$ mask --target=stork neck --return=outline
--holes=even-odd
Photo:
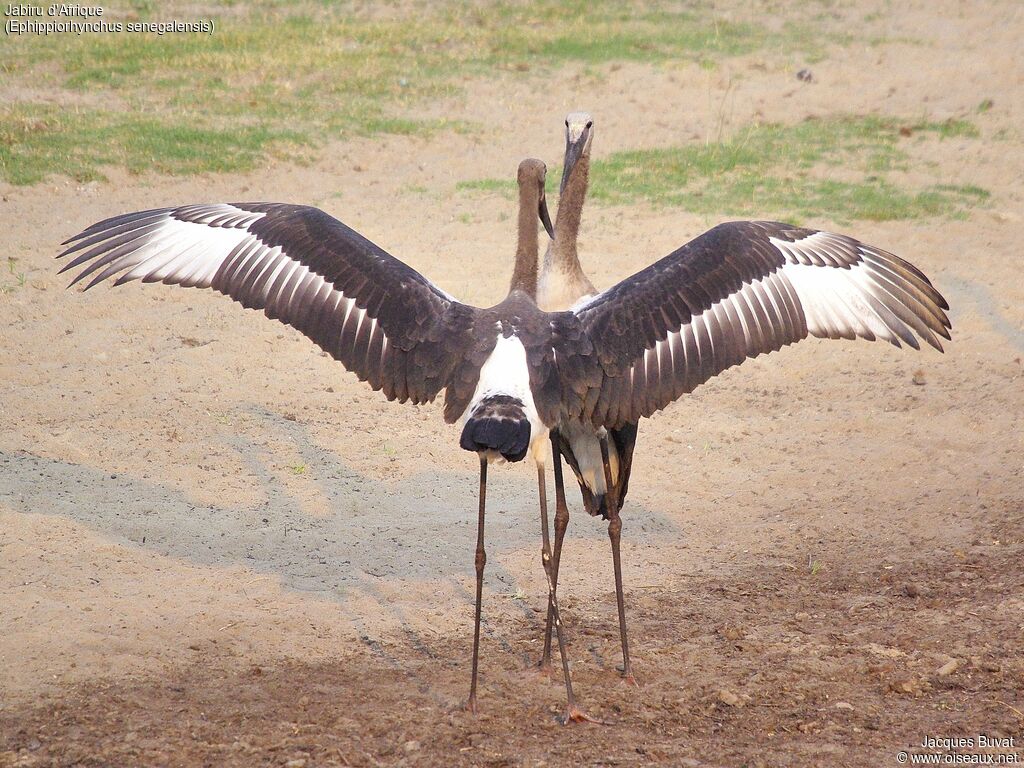
[[[577,162],[566,184],[564,192],[560,198],[554,229],[554,238],[551,249],[552,258],[566,272],[583,272],[578,260],[577,243],[582,211],[589,184],[589,156],[583,155]]]
[[[517,246],[515,264],[510,286],[510,293],[518,289],[530,296],[536,296],[538,271],[538,229],[539,223],[538,210],[540,199],[538,190],[525,188],[533,185],[523,185],[520,189],[519,207],[517,229]]]

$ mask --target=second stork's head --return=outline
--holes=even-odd
[[[593,120],[590,114],[586,112],[573,112],[568,114],[565,121],[566,137],[566,145],[563,172],[560,187],[560,194],[564,191],[571,173],[581,157],[589,157],[593,133]]]

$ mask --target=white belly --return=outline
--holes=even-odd
[[[602,428],[599,432],[577,420],[559,425],[559,431],[568,440],[578,464],[581,479],[595,495],[604,495],[607,490],[604,474],[599,437],[608,433]],[[614,441],[608,440],[609,461],[612,479],[617,478],[619,469],[619,457]]]

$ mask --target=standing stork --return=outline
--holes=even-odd
[[[619,515],[627,491],[637,433],[637,423],[629,423],[618,429],[610,430],[575,421],[563,424],[553,435],[552,456],[556,495],[552,562],[553,584],[557,588],[561,551],[569,519],[562,477],[561,456],[565,457],[576,477],[587,513],[609,520],[608,532],[612,551],[624,678],[635,686],[628,648],[620,553],[621,520]],[[565,119],[565,150],[558,208],[552,239],[545,254],[537,283],[537,303],[544,311],[563,311],[596,294],[596,289],[579,262],[577,243],[583,207],[588,189],[590,152],[594,133],[592,116],[585,112],[571,112]],[[540,668],[551,669],[553,605],[549,600]]]
[[[515,284],[501,304],[485,309],[463,304],[387,252],[317,208],[277,203],[196,204],[131,213],[100,221],[67,241],[63,256],[79,253],[62,271],[82,266],[72,284],[98,271],[86,288],[119,274],[115,285],[133,280],[212,289],[297,329],[389,400],[429,402],[445,389],[444,421],[464,423],[459,445],[478,454],[480,468],[473,673],[468,707],[475,710],[484,553],[483,529],[487,464],[498,456],[514,462],[532,453],[543,477],[543,453],[551,430],[575,421],[598,430],[618,430],[656,412],[725,369],[808,337],[881,339],[920,348],[915,334],[941,352],[939,337],[949,339],[948,305],[920,270],[898,257],[848,237],[771,222],[730,222],[713,228],[647,268],[566,311],[545,312]],[[529,160],[520,166],[520,253],[529,254],[528,238],[536,239],[535,211],[544,207],[542,162]],[[582,718],[573,701],[546,533],[546,510],[542,502],[543,559],[569,697],[566,720]]]

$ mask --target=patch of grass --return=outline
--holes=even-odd
[[[793,219],[811,218],[889,220],[956,214],[989,198],[988,192],[978,187],[938,184],[923,190],[905,190],[886,176],[886,172],[904,167],[909,159],[904,146],[916,135],[929,134],[942,138],[977,136],[977,129],[967,121],[926,122],[877,117],[836,117],[787,126],[774,124],[752,126],[725,141],[681,147],[620,152],[592,163],[591,200],[613,204],[649,203],[660,206],[678,206],[697,213],[754,216],[782,216]],[[514,193],[514,181],[484,179],[460,183],[462,189]],[[560,178],[560,168],[548,172],[549,187]]]
[[[908,127],[900,126],[901,133],[906,135],[908,130],[912,133],[917,132],[933,133],[943,139],[957,137],[976,138],[980,135],[976,126],[968,120],[958,119],[949,119],[941,122],[920,121],[913,123]]]
[[[988,200],[991,196],[990,192],[982,188],[975,185],[961,185],[937,184],[932,188],[936,191],[942,193],[948,193],[960,195],[966,198],[973,198],[979,202]]]
[[[589,66],[615,60],[658,61],[682,59],[709,63],[762,48],[809,56],[835,41],[798,25],[773,26],[717,20],[713,12],[676,11],[672,5],[625,6],[606,0],[544,1],[520,4],[446,2],[425,7],[412,6],[384,19],[327,3],[279,1],[243,9],[230,0],[207,4],[201,12],[190,6],[162,8],[147,0],[138,0],[108,20],[213,17],[215,34],[60,34],[3,39],[0,70],[40,92],[65,93],[77,106],[73,119],[30,95],[0,108],[5,141],[0,178],[17,183],[32,183],[50,173],[66,173],[78,179],[97,178],[111,161],[132,169],[152,168],[167,173],[244,170],[268,155],[289,155],[297,146],[313,151],[330,137],[384,133],[421,134],[439,130],[471,130],[465,124],[409,117],[410,105],[457,92],[460,78],[499,70],[515,74],[579,61]]]
[[[487,178],[489,179],[482,179],[462,181],[457,183],[457,189],[464,190],[472,190],[488,192],[498,192],[507,194],[513,192],[515,188],[515,181],[510,180]],[[547,186],[550,194],[551,185],[549,181],[553,178],[560,178],[561,168],[554,167],[548,171],[547,177],[548,182]]]
[[[0,293],[10,293],[22,288],[27,284],[27,273],[17,266],[17,257],[7,256],[7,273],[0,282]]]
[[[198,127],[179,123],[170,124],[142,115],[126,115],[100,110],[71,112],[54,107],[31,108],[21,105],[0,110],[0,176],[17,185],[38,182],[57,169],[79,180],[100,179],[102,166],[122,166],[133,172],[154,171],[172,174],[185,174],[210,171],[231,171],[248,169],[263,161],[266,148],[271,144],[296,146],[306,139],[297,132],[253,125],[231,128]]]
[[[709,25],[697,24],[693,18],[685,15],[645,18],[643,22],[652,26],[644,35],[637,34],[637,30],[623,29],[613,23],[592,24],[551,40],[536,41],[523,37],[516,40],[518,52],[542,57],[550,61],[581,61],[591,63],[627,60],[651,61],[690,56],[698,52],[705,59],[716,54],[730,56],[745,54],[762,47],[769,36],[763,27],[750,24],[726,22]]]

